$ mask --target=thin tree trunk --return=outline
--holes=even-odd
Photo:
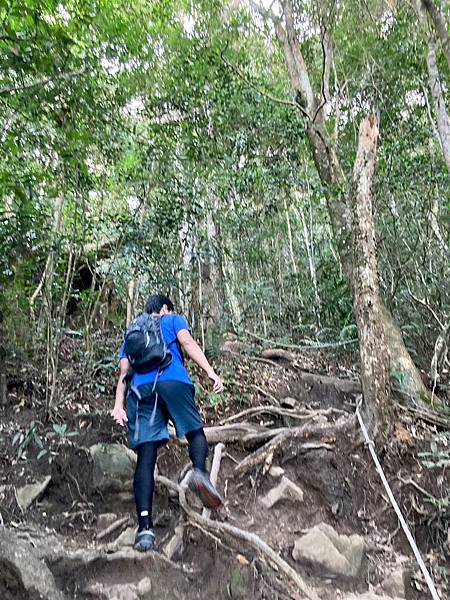
[[[44,298],[48,298],[49,294],[49,288],[52,286],[53,276],[54,250],[53,245],[59,232],[60,232],[62,220],[62,210],[64,202],[64,198],[60,196],[56,198],[53,213],[53,225],[52,230],[51,245],[42,276],[36,289],[30,298],[30,310],[34,321],[34,304],[37,297],[42,293]]]
[[[436,120],[440,143],[447,167],[450,169],[450,120],[447,110],[444,97],[444,93],[438,68],[436,54],[436,48],[437,42],[435,33],[430,30],[427,15],[431,16],[435,31],[441,38],[444,51],[445,51],[449,51],[448,42],[448,32],[447,38],[443,40],[443,33],[442,28],[446,31],[445,24],[443,28],[440,25],[438,17],[439,13],[431,0],[416,0],[416,6],[417,12],[423,29],[427,47],[427,66],[430,90],[436,115]],[[449,56],[446,52],[447,60],[449,60]]]
[[[441,42],[443,50],[450,68],[450,38],[447,25],[443,16],[439,9],[435,4],[433,0],[422,0],[422,5],[428,13],[430,17],[437,35]]]
[[[277,37],[283,49],[291,83],[299,109],[306,119],[307,134],[313,150],[313,158],[320,177],[324,185],[328,211],[329,213],[342,267],[350,286],[352,285],[353,264],[352,247],[349,183],[342,168],[332,139],[325,126],[325,112],[326,100],[319,103],[313,89],[307,68],[297,36],[295,27],[292,0],[282,0],[284,22],[269,9],[264,8],[250,0],[251,6],[265,17],[269,17],[273,23]],[[404,345],[400,329],[396,326],[388,310],[380,299],[380,304],[386,330],[386,338],[391,358],[391,368],[400,371],[411,384],[410,390],[418,403],[422,402],[424,398],[430,400],[431,394],[425,387],[411,358]],[[399,360],[394,348],[401,348],[403,360]],[[324,76],[330,71],[324,70]],[[323,85],[328,86],[326,80]],[[329,60],[329,56],[324,59]]]
[[[430,39],[428,41],[427,66],[429,77],[429,81],[430,89],[434,104],[436,115],[437,126],[442,150],[447,167],[450,169],[450,121],[444,99],[444,95],[438,70],[436,59],[436,45],[434,41]]]
[[[352,285],[355,316],[358,328],[361,377],[368,428],[375,436],[378,422],[384,429],[388,425],[390,410],[389,354],[386,346],[382,311],[379,296],[378,270],[376,253],[371,189],[376,157],[378,129],[375,116],[369,116],[363,120],[360,127],[358,149],[354,165],[352,189],[351,193],[352,205],[352,242],[354,258],[353,265]]]

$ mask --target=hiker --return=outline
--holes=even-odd
[[[174,312],[174,305],[166,295],[156,294],[148,298],[145,311],[128,327],[119,353],[120,369],[114,408],[111,413],[115,422],[122,426],[128,423],[128,436],[130,447],[137,452],[137,462],[134,477],[134,492],[138,521],[138,527],[134,548],[141,551],[154,549],[155,539],[152,518],[152,506],[154,490],[154,471],[159,447],[169,440],[167,425],[169,418],[174,425],[178,437],[186,437],[189,445],[189,455],[193,465],[189,486],[200,498],[204,506],[215,509],[221,504],[220,496],[212,484],[206,471],[208,446],[199,412],[194,399],[195,389],[184,365],[182,349],[197,364],[204,370],[213,383],[213,391],[220,394],[223,390],[222,381],[212,368],[201,349],[192,337],[186,320]]]

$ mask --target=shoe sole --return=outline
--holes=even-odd
[[[204,507],[211,509],[215,509],[219,508],[222,504],[222,500],[218,493],[214,493],[209,489],[199,480],[194,479],[191,483],[190,487],[199,497]]]
[[[134,549],[140,552],[146,552],[154,549],[154,545],[147,545],[139,543],[134,545]]]
[[[155,546],[155,538],[152,536],[142,536],[143,539],[140,540],[136,542],[135,543],[133,547],[136,550],[140,552],[145,552],[151,550],[153,550]],[[151,539],[146,539],[144,538],[148,537]]]

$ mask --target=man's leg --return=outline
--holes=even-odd
[[[208,508],[215,509],[219,507],[222,503],[221,497],[211,482],[206,471],[206,460],[208,452],[208,444],[202,427],[186,434],[186,438],[189,444],[189,455],[194,467],[189,484],[190,488],[199,496],[204,506]]]
[[[136,538],[135,548],[139,550],[144,551],[152,549],[154,545],[154,538],[152,515],[152,508],[154,489],[154,473],[157,455],[158,442],[146,442],[141,444],[136,448],[137,454],[137,463],[134,478],[134,492],[138,521],[138,532]]]
[[[208,444],[203,430],[201,418],[195,400],[195,389],[193,385],[176,381],[158,382],[157,388],[161,398],[161,410],[167,413],[167,417],[171,419],[175,426],[178,437],[186,437],[189,444],[189,453],[194,468],[189,484],[190,488],[199,496],[205,507],[217,509],[223,501],[209,479],[206,469],[206,460],[208,452]]]
[[[189,456],[193,464],[193,467],[205,472],[206,470],[206,461],[208,453],[208,444],[202,427],[186,434],[186,438],[189,445]]]

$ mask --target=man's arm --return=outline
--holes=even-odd
[[[119,367],[119,376],[117,385],[116,389],[115,400],[115,404],[111,415],[117,423],[123,426],[127,420],[126,412],[124,408],[126,385],[124,379],[130,367],[128,359],[124,358],[120,360]]]
[[[209,363],[201,348],[193,338],[187,329],[182,329],[177,333],[177,338],[183,349],[190,358],[200,367],[205,371],[208,376],[214,383],[213,390],[215,393],[219,393],[223,391],[223,384],[221,380]]]

